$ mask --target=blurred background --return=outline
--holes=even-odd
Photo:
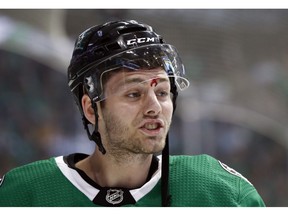
[[[75,152],[91,153],[95,145],[89,141],[82,125],[81,118],[68,87],[66,71],[69,63],[76,37],[87,28],[107,21],[121,18],[134,19],[149,24],[169,42],[177,47],[184,63],[191,85],[188,90],[181,92],[178,98],[178,104],[170,134],[171,154],[210,154],[238,171],[252,182],[268,206],[288,206],[288,10],[283,9],[73,9],[3,9],[0,12],[0,176],[15,167],[37,160]]]

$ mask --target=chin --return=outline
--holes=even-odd
[[[165,144],[166,143],[159,145],[158,143],[153,149],[151,153],[156,154],[158,154],[162,152],[164,148]]]

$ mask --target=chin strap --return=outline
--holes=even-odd
[[[168,134],[167,134],[165,146],[162,152],[162,171],[161,184],[162,202],[162,206],[164,207],[168,207],[170,206],[171,196],[169,193],[169,139]]]
[[[89,124],[90,124],[84,116],[82,118],[82,122],[83,120],[84,127],[88,135],[89,139],[95,142],[98,147],[99,150],[103,155],[106,154],[106,151],[102,143],[101,136],[99,132],[98,131],[98,117],[97,106],[95,102],[92,102],[92,106],[94,110],[95,116],[95,125],[94,130],[91,135],[88,125]]]
[[[101,140],[101,136],[99,132],[97,131],[96,133],[96,130],[94,130],[90,138],[90,140],[93,140],[97,145],[99,150],[103,155],[106,154],[106,151],[103,145]]]
[[[162,204],[163,207],[169,207],[171,203],[171,197],[172,197],[169,192],[169,132],[166,137],[165,147],[164,148],[162,152],[162,168],[161,166],[162,171],[161,184]],[[176,101],[178,94],[177,88],[175,84],[175,80],[174,79],[170,79],[171,84],[171,91],[173,94],[172,100],[173,106],[173,115],[174,115],[176,108]]]

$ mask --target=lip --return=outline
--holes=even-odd
[[[163,130],[164,126],[164,122],[161,120],[144,120],[146,121],[142,122],[141,126],[139,127],[140,131],[146,135],[147,136],[156,136],[160,134]],[[146,124],[158,124],[158,127],[156,129],[150,130],[146,128],[145,127]]]

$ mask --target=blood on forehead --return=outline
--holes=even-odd
[[[152,78],[150,84],[151,88],[154,84],[154,87],[156,87],[158,83],[159,78]]]

